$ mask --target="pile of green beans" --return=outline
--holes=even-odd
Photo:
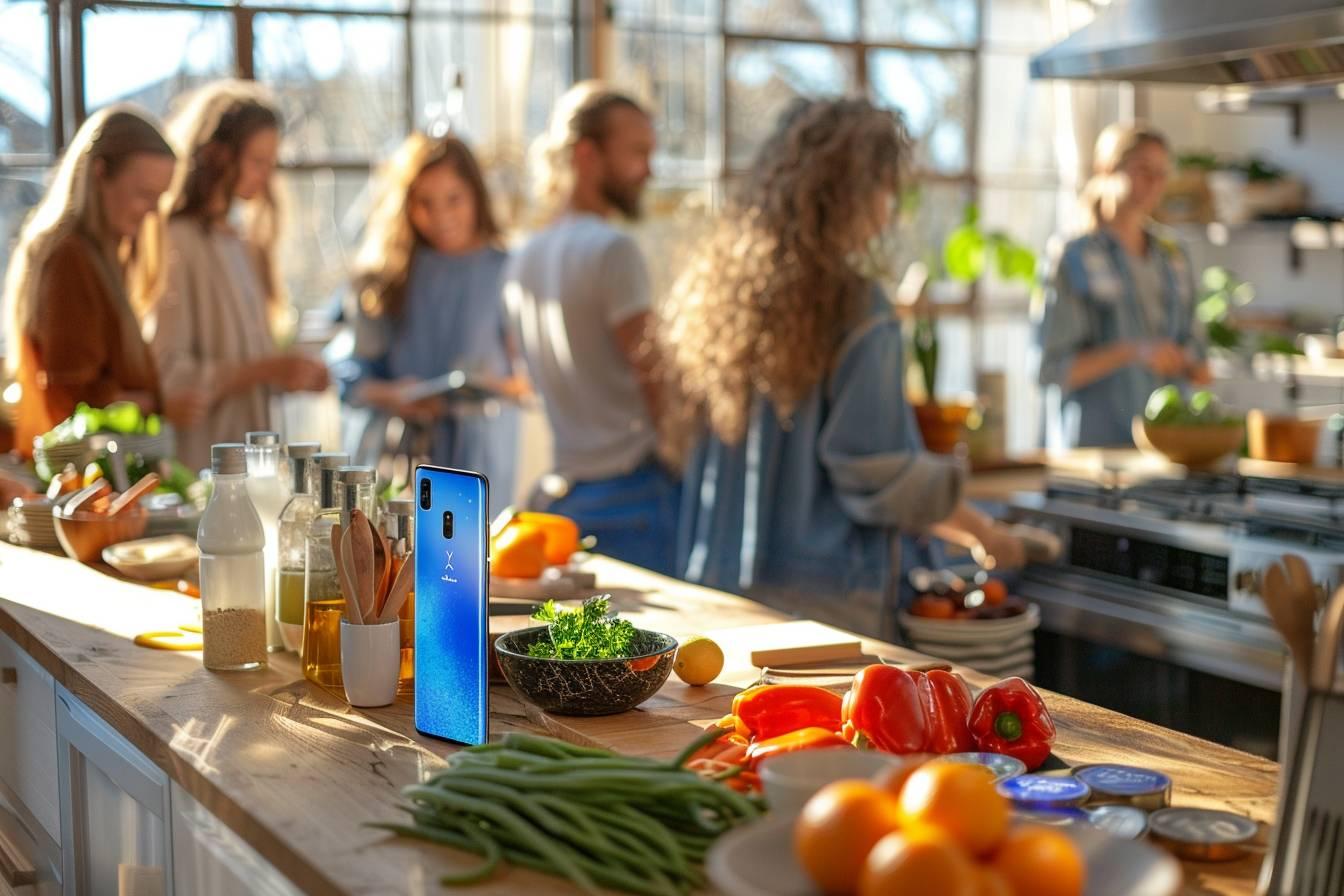
[[[677,896],[706,885],[702,865],[709,846],[722,833],[761,814],[762,803],[681,767],[686,757],[723,733],[713,728],[671,762],[622,755],[523,733],[509,733],[499,742],[463,750],[451,756],[448,768],[402,791],[412,824],[378,823],[372,826],[482,855],[479,866],[440,879],[443,885],[456,886],[481,882],[494,873],[500,861],[567,878],[586,893],[600,886],[648,896]]]

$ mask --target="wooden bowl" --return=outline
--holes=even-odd
[[[115,517],[78,510],[70,515],[62,508],[58,508],[52,513],[57,537],[66,555],[88,565],[101,559],[103,550],[111,545],[136,539],[143,535],[148,524],[149,515],[145,508],[136,503]]]
[[[1137,415],[1133,420],[1132,433],[1136,446],[1145,451],[1161,455],[1171,462],[1198,469],[1211,467],[1229,455],[1238,451],[1245,437],[1246,427],[1243,423],[1227,424],[1155,424]]]
[[[671,673],[678,642],[669,635],[640,629],[635,638],[636,655],[628,658],[588,660],[563,660],[527,656],[528,645],[547,636],[548,626],[534,626],[502,635],[495,641],[495,653],[507,681],[522,698],[547,712],[565,715],[591,716],[615,714],[630,710],[652,697],[663,685]]]
[[[1259,410],[1252,410],[1247,416],[1249,453],[1253,459],[1304,465],[1312,465],[1315,461],[1322,420],[1302,420],[1292,417],[1271,415]]]

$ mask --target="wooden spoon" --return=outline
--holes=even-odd
[[[375,562],[374,531],[366,515],[357,509],[352,512],[350,520],[351,550],[353,561],[353,575],[357,588],[357,595],[361,614],[360,622],[368,622],[372,617],[375,599],[375,589],[377,582],[375,575]]]
[[[372,619],[365,620],[371,622],[380,616],[388,596],[388,588],[390,584],[391,568],[391,554],[387,539],[375,530],[373,530],[374,560],[374,597]]]
[[[1265,571],[1261,589],[1261,596],[1272,621],[1286,642],[1298,674],[1305,683],[1309,680],[1313,651],[1314,637],[1315,587],[1311,581],[1309,569],[1301,558],[1287,553],[1281,561],[1271,564]]]
[[[388,592],[386,601],[377,618],[377,623],[387,623],[396,620],[412,588],[414,580],[414,555],[413,551],[406,556],[402,566]]]
[[[143,496],[150,493],[159,485],[160,479],[158,475],[152,472],[147,474],[123,493],[111,503],[107,513],[108,517],[114,517],[134,506]]]
[[[345,610],[346,620],[352,624],[362,624],[363,620],[353,558],[351,529],[342,530],[338,523],[333,529],[333,543],[339,539],[339,544],[334,547],[338,577],[345,602]]]

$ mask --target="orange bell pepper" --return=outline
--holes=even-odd
[[[832,732],[840,731],[842,700],[835,692],[816,686],[782,684],[759,686],[742,691],[734,698],[732,712],[753,739],[765,740],[800,729],[816,727]]]
[[[524,524],[511,523],[494,540],[492,545],[491,574],[506,578],[535,579],[540,577],[547,565],[545,552],[546,540],[544,532],[537,527]]]
[[[572,519],[556,514],[533,512],[519,512],[514,518],[515,523],[534,526],[544,532],[546,539],[545,555],[548,565],[564,565],[568,563],[572,555],[580,549],[580,533],[578,525]]]
[[[853,748],[852,744],[835,731],[820,727],[807,727],[770,738],[755,741],[746,750],[747,767],[754,771],[761,762],[771,757],[797,751],[826,748]]]

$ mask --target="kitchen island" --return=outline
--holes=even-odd
[[[19,667],[0,684],[0,694],[23,686],[31,666],[85,705],[168,777],[174,794],[173,853],[177,893],[205,896],[217,891],[202,863],[179,856],[178,793],[199,828],[219,825],[206,839],[234,838],[259,859],[252,893],[413,894],[442,892],[436,876],[472,862],[471,857],[368,829],[364,821],[398,819],[398,790],[439,766],[454,747],[415,733],[409,696],[384,709],[352,710],[342,699],[304,681],[293,655],[274,656],[267,671],[215,675],[202,669],[198,653],[153,651],[133,645],[134,635],[192,621],[197,605],[189,598],[117,580],[65,559],[0,544],[0,632],[32,661]],[[733,694],[759,676],[749,661],[751,626],[780,622],[782,615],[745,599],[676,582],[612,560],[595,558],[587,563],[622,614],[640,626],[682,636],[711,630],[728,658],[718,682],[703,688],[687,687],[674,678],[638,711],[601,718],[549,717],[519,702],[505,685],[492,688],[491,733],[526,730],[636,754],[671,757],[707,722],[726,714]],[[1271,822],[1279,767],[1274,763],[1048,693],[1047,700],[1059,729],[1055,753],[1069,765],[1108,761],[1141,765],[1167,772],[1175,781],[1174,804],[1226,809]],[[1230,864],[1185,863],[1187,894],[1251,894],[1259,862],[1258,854]],[[467,893],[571,892],[569,883],[529,872],[507,869]],[[900,648],[865,640],[866,652],[903,662],[927,659]],[[0,724],[0,746],[17,735],[18,725]],[[495,617],[501,628],[526,624],[524,617]],[[14,772],[0,753],[0,778]],[[35,793],[42,789],[30,776],[25,786]],[[968,671],[973,685],[989,681]],[[15,711],[0,703],[0,716]]]

